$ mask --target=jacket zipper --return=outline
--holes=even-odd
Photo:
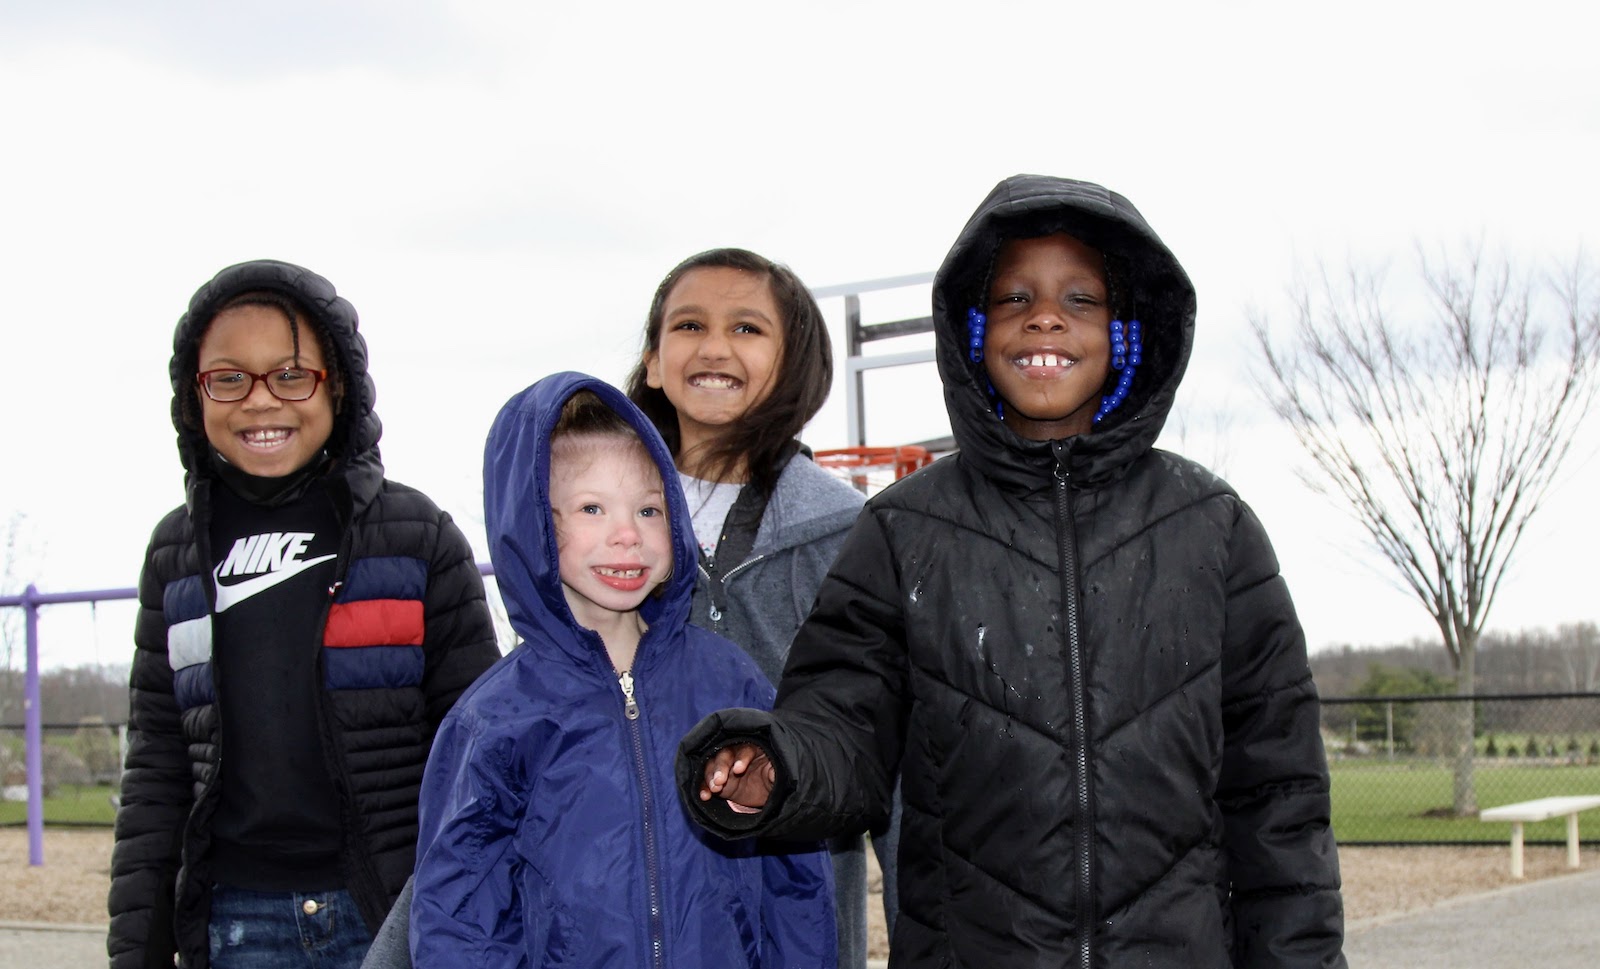
[[[714,563],[708,568],[703,558],[699,567],[701,575],[706,578],[711,603],[708,616],[713,623],[721,623],[727,603],[725,583],[741,571],[763,560],[767,556],[763,554],[745,560],[725,573],[718,575]]]
[[[1057,441],[1052,444],[1055,455],[1054,482],[1055,513],[1068,660],[1074,741],[1072,752],[1078,776],[1075,799],[1078,812],[1078,886],[1077,912],[1079,963],[1081,969],[1091,969],[1093,949],[1093,850],[1092,793],[1088,767],[1089,759],[1083,664],[1080,635],[1080,605],[1077,576],[1079,565],[1070,502],[1068,451],[1065,442]]]
[[[326,753],[325,760],[331,768],[331,777],[340,800],[339,807],[344,850],[355,881],[364,881],[366,885],[350,884],[351,894],[363,919],[366,915],[362,902],[368,897],[384,899],[385,893],[381,879],[373,867],[370,853],[365,849],[355,797],[342,747],[331,726],[325,686],[325,648],[319,640],[316,651],[316,681],[314,685],[319,733],[323,738]],[[353,548],[353,527],[345,527],[341,538],[334,579],[329,586],[317,630],[325,635],[326,624],[339,590],[345,583],[352,560]],[[426,587],[423,594],[426,602]]]
[[[640,721],[640,708],[635,696],[635,682],[630,670],[618,673],[618,680],[624,701],[624,714],[628,724],[629,738],[642,797],[643,828],[645,844],[651,961],[658,969],[664,965],[664,933],[661,882],[655,827],[653,823],[654,811],[653,791],[649,780]]]
[[[216,725],[215,761],[212,775],[204,788],[193,801],[185,818],[179,844],[179,871],[185,874],[183,892],[176,898],[171,927],[174,939],[174,966],[178,969],[191,965],[184,951],[185,938],[178,925],[179,913],[186,895],[195,890],[189,883],[194,878],[196,866],[191,866],[187,857],[191,836],[199,837],[194,819],[201,806],[215,796],[222,772],[222,720],[221,713],[222,693],[220,685],[219,656],[215,621],[216,579],[212,564],[209,528],[210,510],[209,484],[197,491],[195,508],[190,512],[190,523],[201,568],[206,576],[207,618],[211,638],[210,669]],[[184,730],[180,717],[179,736],[183,738]],[[199,527],[196,520],[205,521],[205,527]],[[209,896],[210,888],[204,890]]]

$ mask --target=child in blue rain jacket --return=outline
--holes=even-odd
[[[619,391],[594,378],[566,372],[543,379],[507,402],[486,442],[484,481],[486,523],[497,580],[521,644],[466,692],[441,727],[424,777],[410,939],[415,966],[810,967],[835,965],[835,930],[828,856],[814,843],[784,845],[723,841],[691,824],[674,792],[673,762],[678,740],[700,717],[725,706],[770,708],[774,689],[737,645],[689,624],[696,560],[690,519],[670,454],[652,424]]]

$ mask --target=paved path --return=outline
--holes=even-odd
[[[1540,969],[1591,969],[1600,963],[1600,870],[1550,878],[1451,901],[1427,911],[1391,919],[1373,919],[1348,927],[1345,949],[1351,969],[1511,969],[1528,965]]]
[[[106,951],[107,926],[71,926],[40,923],[4,922],[0,924],[0,966],[9,969],[82,969],[86,967],[105,967],[109,961]]]
[[[1550,878],[1481,895],[1452,900],[1425,912],[1390,918],[1369,919],[1348,927],[1346,953],[1352,969],[1507,969],[1526,965],[1544,969],[1594,969],[1600,962],[1600,870]],[[80,969],[106,965],[104,926],[45,926],[34,923],[0,923],[0,967],[27,969]]]

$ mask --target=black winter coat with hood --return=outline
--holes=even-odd
[[[108,948],[113,969],[207,965],[211,870],[207,854],[219,792],[220,705],[228,701],[215,668],[209,627],[216,594],[208,538],[212,491],[219,486],[213,449],[194,417],[199,342],[220,306],[249,291],[280,291],[304,306],[332,345],[343,387],[322,475],[342,524],[335,593],[324,604],[325,641],[309,645],[323,685],[317,700],[324,758],[340,804],[343,879],[374,932],[415,865],[418,787],[434,733],[459,694],[500,657],[480,575],[463,533],[425,494],[385,479],[377,445],[381,430],[356,310],[321,276],[288,263],[262,260],[227,267],[196,293],[176,329],[170,371],[179,452],[186,471],[186,502],[156,525],[141,572],[131,678],[129,742],[113,854]]]
[[[872,824],[887,814],[895,771],[902,775],[904,811],[899,863],[900,912],[891,946],[891,967],[1342,966],[1342,915],[1319,714],[1301,629],[1268,539],[1255,515],[1226,484],[1193,462],[1153,448],[1189,357],[1195,314],[1194,290],[1177,261],[1127,200],[1090,183],[1023,175],[1002,182],[972,217],[934,281],[937,360],[959,453],[896,483],[869,501],[792,647],[773,714],[723,710],[685,737],[679,768],[683,798],[706,825],[729,836],[751,830],[751,820],[695,797],[706,755],[731,741],[755,740],[773,754],[781,780],[753,828],[763,834],[813,837]],[[1145,356],[1128,400],[1091,433],[1054,441],[1022,440],[994,414],[981,365],[969,361],[965,312],[978,301],[1001,241],[1065,231],[1107,253],[1114,300],[1143,320]]]

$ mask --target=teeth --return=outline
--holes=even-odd
[[[1039,367],[1069,367],[1072,362],[1070,358],[1052,353],[1035,353],[1030,357],[1026,357],[1021,361],[1024,366]]]
[[[714,375],[706,374],[693,377],[690,382],[692,386],[701,387],[709,389],[731,389],[737,386],[737,381],[730,377],[723,375]]]
[[[619,569],[604,567],[597,567],[596,571],[603,575],[610,577],[636,578],[642,574],[643,568]]]
[[[290,432],[286,429],[263,429],[243,432],[241,435],[246,443],[258,446],[269,446],[283,443],[289,438]]]

